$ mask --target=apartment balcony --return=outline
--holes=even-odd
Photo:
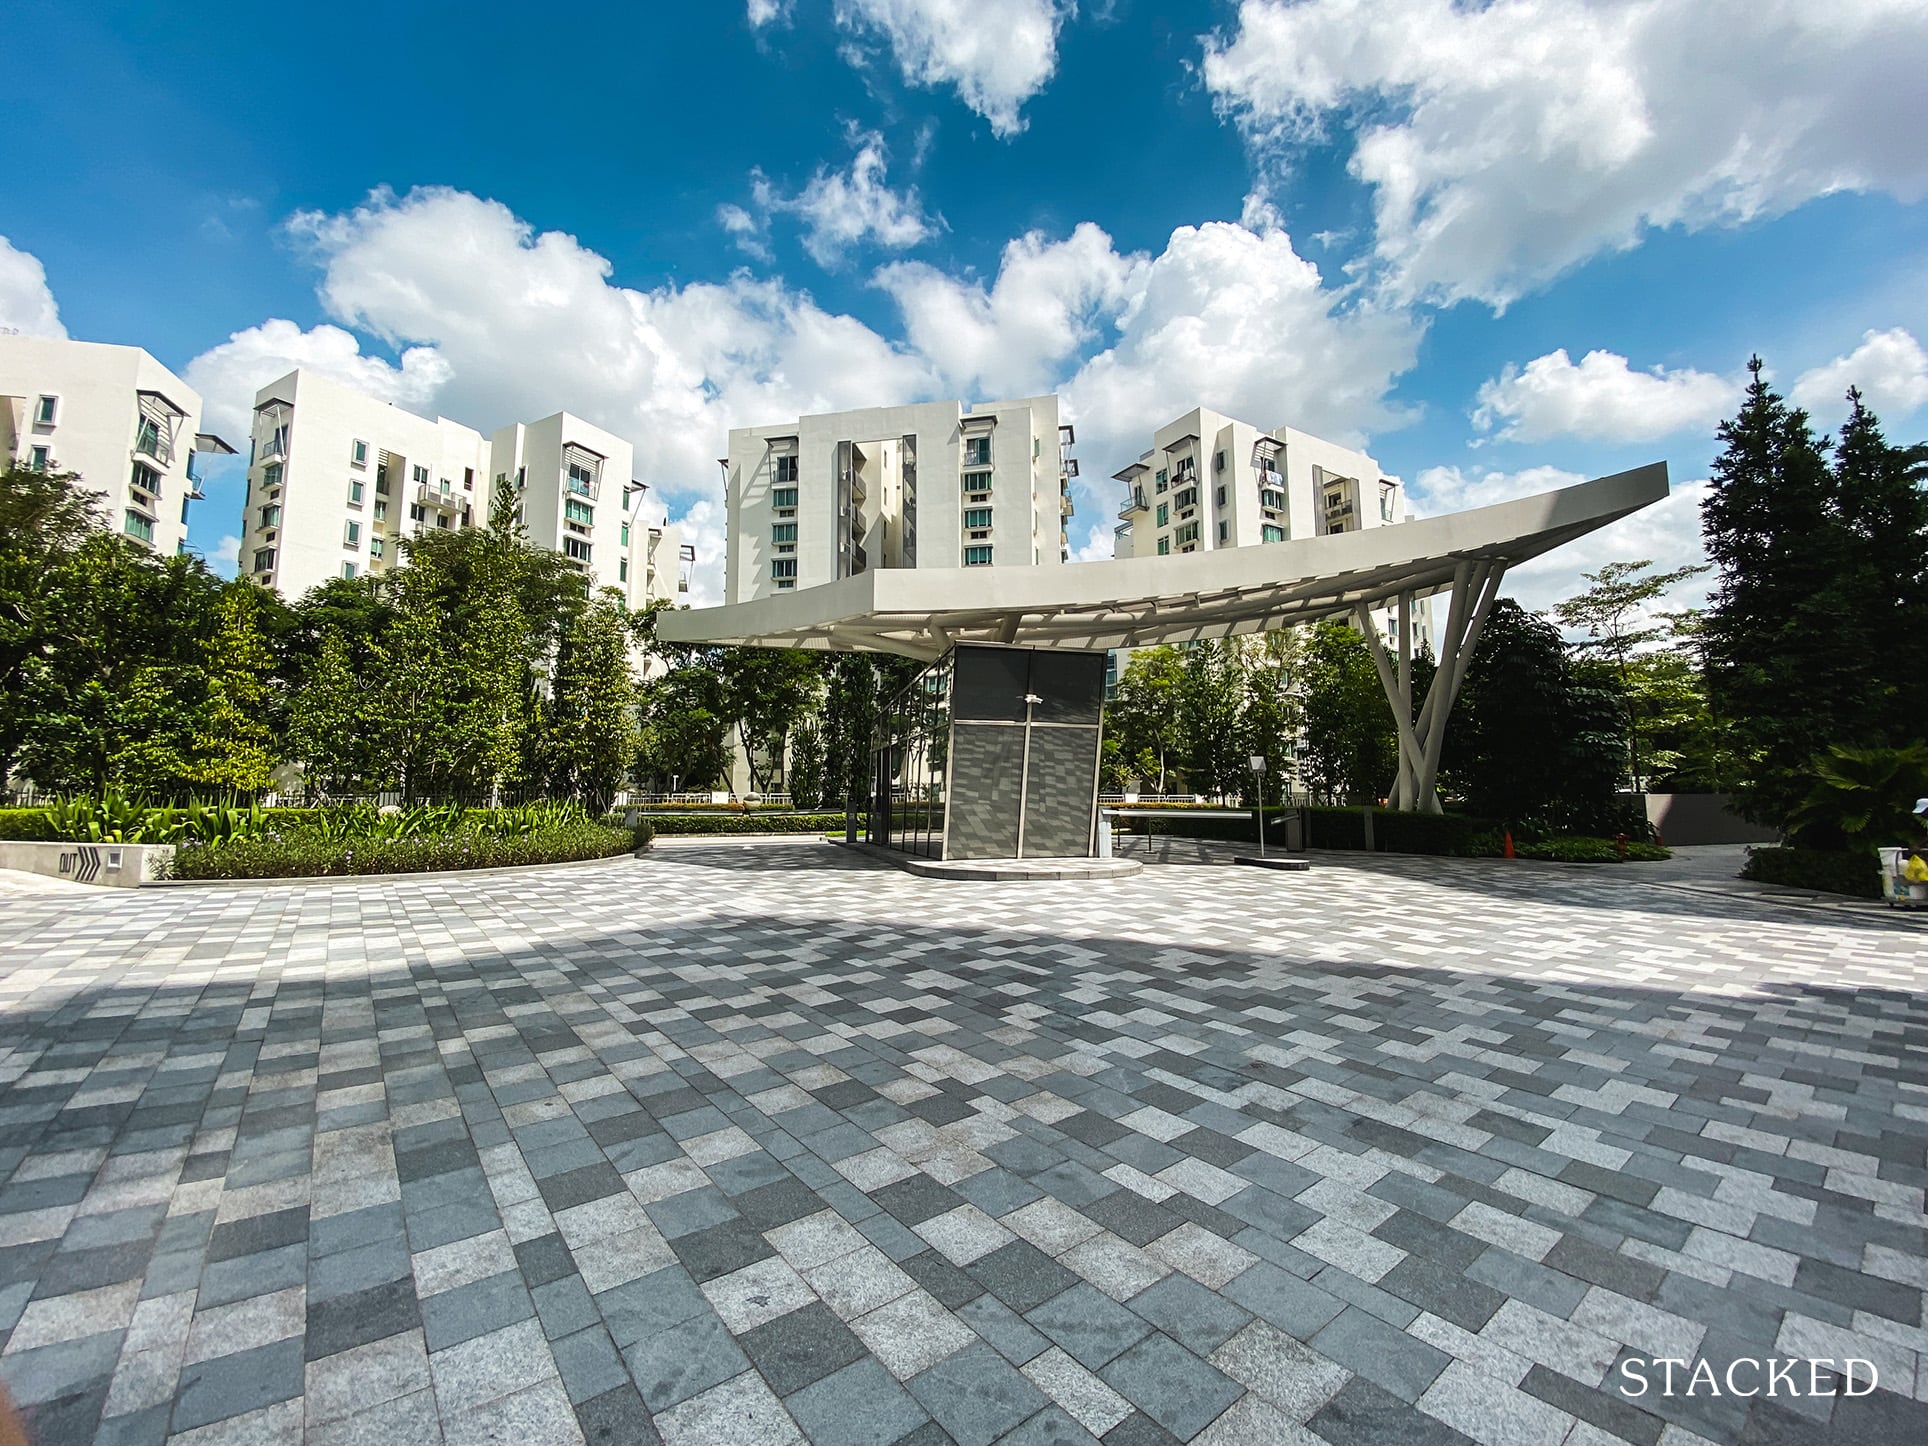
[[[417,500],[422,503],[450,513],[459,513],[467,506],[468,495],[454,490],[443,491],[434,483],[417,483]]]
[[[1075,506],[1071,497],[1067,495],[1061,495],[1060,504],[1061,517],[1068,518],[1075,515]]]

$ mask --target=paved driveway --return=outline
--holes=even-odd
[[[1928,1179],[1928,957],[1921,920],[1849,917],[1502,862],[1353,858],[1301,875],[1177,865],[1098,885],[919,881],[825,847],[687,849],[594,867],[336,885],[12,893],[0,905],[0,1377],[31,1410],[39,1442],[789,1442],[1604,1442],[1928,1441],[1923,1186]],[[1687,1394],[1694,1362],[1754,1388],[1753,1359],[1865,1359],[1881,1386],[1862,1396]],[[1655,1358],[1684,1360],[1672,1396],[1629,1384]]]

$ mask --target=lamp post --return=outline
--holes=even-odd
[[[1254,793],[1255,797],[1255,811],[1258,823],[1259,858],[1264,858],[1266,852],[1264,826],[1263,780],[1266,769],[1266,758],[1262,755],[1250,755],[1249,760],[1250,767],[1255,779]]]

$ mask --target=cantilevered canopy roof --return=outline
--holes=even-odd
[[[959,640],[1098,650],[1246,634],[1352,612],[1358,605],[1377,606],[1406,593],[1425,595],[1449,588],[1468,563],[1510,568],[1663,499],[1668,491],[1666,465],[1658,463],[1562,489],[1443,516],[1276,544],[1057,566],[873,570],[820,586],[719,607],[664,612],[656,627],[663,641],[883,651],[933,660]]]

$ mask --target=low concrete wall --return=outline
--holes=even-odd
[[[1750,823],[1734,811],[1730,794],[1645,794],[1645,806],[1648,819],[1658,830],[1664,845],[1687,846],[1714,844],[1758,843],[1770,844],[1780,842],[1777,830]]]
[[[135,887],[159,881],[166,873],[176,851],[173,845],[145,845],[13,842],[0,842],[0,867],[99,886]]]

